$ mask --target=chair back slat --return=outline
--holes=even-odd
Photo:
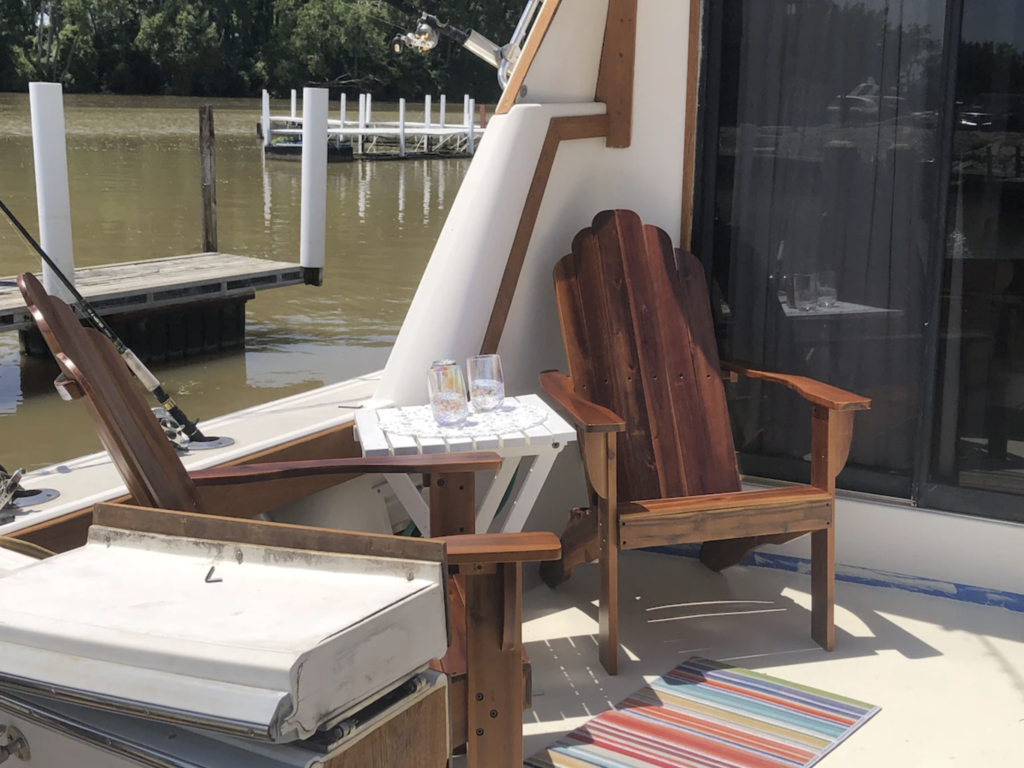
[[[582,396],[619,414],[626,421],[626,431],[617,444],[619,500],[632,501],[738,491],[740,485],[703,270],[692,254],[676,252],[667,234],[655,227],[645,227],[637,215],[628,211],[610,211],[597,215],[592,226],[576,237],[571,255],[564,258],[555,269],[556,292],[563,335],[574,385]]]
[[[18,280],[24,298],[46,342],[65,375],[77,383],[85,395],[86,409],[102,442],[138,505],[187,512],[202,512],[197,490],[149,407],[137,383],[111,342],[98,331],[84,328],[66,302],[48,295],[34,275],[24,274]]]

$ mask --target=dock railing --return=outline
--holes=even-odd
[[[436,153],[473,155],[480,139],[486,131],[485,125],[476,123],[476,101],[467,95],[464,98],[461,122],[449,123],[446,95],[440,96],[438,120],[434,121],[432,96],[426,96],[423,103],[423,117],[421,121],[407,119],[407,99],[400,99],[398,121],[376,121],[372,119],[372,94],[360,94],[355,119],[349,119],[347,97],[342,93],[338,118],[328,118],[328,137],[342,142],[351,141],[355,155],[394,154],[393,148],[397,144],[398,157],[406,157],[409,153],[422,154]],[[261,122],[264,146],[269,147],[277,137],[290,137],[301,138],[303,131],[303,117],[298,114],[296,92],[292,92],[291,115],[271,115],[270,110],[270,95],[264,90],[262,105],[263,113]]]

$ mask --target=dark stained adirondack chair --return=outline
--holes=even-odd
[[[146,402],[141,389],[111,342],[98,331],[83,328],[68,304],[47,294],[33,274],[23,274],[17,281],[34,319],[63,372],[55,383],[65,399],[82,401],[137,506],[227,518],[251,518],[276,506],[318,492],[363,473],[431,473],[432,519],[440,533],[458,534],[461,520],[472,520],[476,471],[499,470],[501,461],[497,454],[483,453],[371,458],[344,458],[245,465],[187,472]],[[452,575],[449,592],[453,642],[448,654],[434,666],[449,675],[453,746],[466,745],[470,768],[519,768],[522,764],[522,709],[529,700],[530,669],[521,642],[521,563],[558,559],[560,542],[551,532],[485,535],[456,535],[434,539],[446,543]],[[280,526],[281,535],[287,538],[289,526]]]
[[[701,561],[715,571],[740,563],[756,547],[812,534],[812,637],[828,651],[834,646],[834,527],[835,479],[846,463],[852,438],[853,412],[870,408],[870,400],[803,377],[764,372],[734,362],[720,365],[704,271],[694,255],[674,249],[668,234],[627,211],[606,211],[575,238],[571,254],[559,261],[553,275],[570,378],[556,371],[540,375],[548,400],[577,426],[591,500],[590,510],[574,510],[562,539],[562,560],[542,565],[542,574],[551,587],[568,578],[577,565],[597,558],[600,562],[600,657],[609,674],[617,671],[617,572],[619,550],[701,542]],[[812,485],[742,492],[722,377],[741,375],[775,382],[796,390],[812,408]]]

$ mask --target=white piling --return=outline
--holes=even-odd
[[[368,126],[372,124],[371,110],[372,108],[372,94],[368,93],[366,95],[366,116],[365,121]]]
[[[303,88],[303,95],[300,243],[300,261],[307,284],[322,285],[325,262],[326,236],[327,133],[328,127],[329,93],[327,89]]]
[[[362,131],[366,128],[366,94],[360,94],[359,101],[359,118],[358,127],[360,131],[358,138],[358,152],[362,155],[363,149],[363,135]]]
[[[262,127],[264,147],[271,146],[271,130],[270,107],[270,96],[268,91],[264,89],[262,93]]]
[[[446,117],[446,95],[442,94],[440,97],[440,109],[439,124],[441,129],[445,129]]]
[[[291,89],[291,117],[297,117],[297,93],[296,89]]]
[[[432,96],[426,94],[424,104],[425,117],[424,119],[425,129],[430,130],[432,126]]]
[[[41,247],[71,282],[75,280],[65,128],[62,86],[57,83],[32,82],[30,86],[30,106],[34,164],[40,238]],[[44,287],[49,294],[60,297],[69,302],[74,301],[53,270],[44,263],[42,268]]]
[[[475,154],[475,118],[474,114],[475,108],[475,100],[470,99],[468,103],[468,121],[467,144],[468,152],[471,156]]]
[[[406,153],[405,134],[406,101],[403,97],[399,102],[399,156],[404,158]]]
[[[342,93],[340,99],[340,127],[344,132],[347,116],[347,99],[346,94]],[[341,138],[343,141],[344,135],[342,132]]]

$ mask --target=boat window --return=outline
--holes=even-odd
[[[708,265],[723,356],[817,379],[873,398],[873,410],[856,416],[853,449],[839,486],[896,496],[911,496],[925,390],[920,384],[928,362],[926,331],[943,233],[936,223],[941,206],[936,163],[942,148],[940,123],[945,81],[946,0],[712,0],[708,6],[709,52],[701,198],[694,249]],[[730,385],[730,402],[742,470],[749,474],[797,480],[809,478],[810,416],[808,405],[789,390],[755,382]]]
[[[930,492],[939,503],[957,495],[942,488],[1024,495],[1024,215],[1024,0],[964,0],[961,38],[958,52],[946,238],[944,249],[934,446]]]

